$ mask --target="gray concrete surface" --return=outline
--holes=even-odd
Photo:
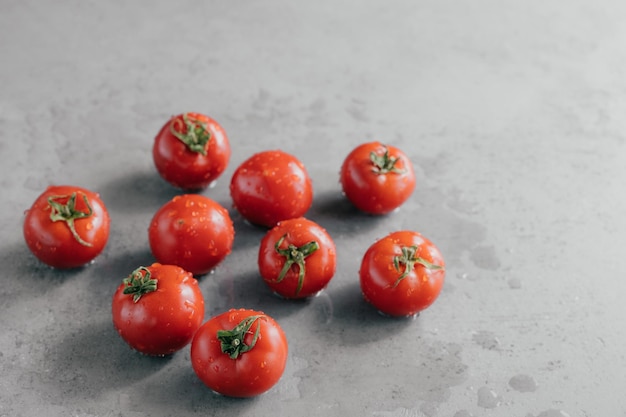
[[[1,0],[0,5],[0,164],[1,173],[0,416],[260,416],[275,415],[419,417],[515,416],[526,417],[607,417],[626,415],[625,245],[626,225],[626,5],[618,0],[476,1],[187,1],[124,2]],[[168,359],[146,358],[131,351],[113,331],[109,302],[117,283],[136,266],[151,262],[146,230],[152,214],[176,192],[157,176],[150,153],[153,137],[170,115],[186,111],[205,112],[222,123],[229,135],[234,152],[227,172],[206,195],[231,208],[237,232],[234,252],[214,273],[201,279],[207,317],[231,307],[258,308],[275,317],[284,327],[291,346],[285,375],[273,390],[253,400],[235,400],[214,395],[193,375],[187,348]],[[262,231],[246,225],[232,209],[227,185],[236,166],[256,151],[278,147],[301,158],[314,180],[315,201],[307,216],[325,226],[335,240],[340,255],[337,274],[323,295],[302,304],[273,298],[256,273],[255,256]],[[448,260],[447,280],[440,299],[415,320],[390,320],[377,315],[361,299],[356,278],[360,258],[369,244],[388,232],[404,228],[420,230],[438,245]],[[98,191],[109,208],[113,223],[109,245],[93,265],[74,271],[54,271],[38,263],[25,246],[21,232],[23,213],[48,184],[72,183]],[[340,196],[338,170],[344,156],[360,142],[377,139],[403,148],[415,164],[419,186],[409,202],[394,214],[379,219],[358,214]]]

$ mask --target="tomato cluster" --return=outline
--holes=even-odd
[[[213,119],[198,113],[186,113],[172,117],[156,135],[152,151],[153,160],[159,176],[182,192],[156,210],[149,225],[147,240],[156,263],[136,268],[118,286],[112,300],[113,325],[123,340],[132,348],[146,355],[169,355],[191,344],[191,364],[198,377],[212,390],[228,396],[247,397],[262,394],[279,381],[289,356],[287,338],[278,323],[265,313],[248,309],[230,310],[204,321],[204,299],[196,278],[211,271],[232,253],[235,229],[227,209],[199,192],[209,187],[226,169],[231,153],[229,141],[224,129]],[[294,156],[280,150],[265,150],[252,155],[233,172],[229,187],[233,207],[247,222],[267,229],[259,244],[257,265],[260,276],[271,291],[283,298],[294,299],[312,297],[328,286],[336,271],[337,251],[331,235],[317,223],[305,217],[313,201],[312,181],[304,165]],[[440,294],[445,276],[445,264],[442,255],[433,243],[416,231],[402,230],[393,232],[371,244],[364,255],[358,272],[363,298],[383,314],[393,316],[414,316],[431,305]],[[101,253],[109,238],[110,219],[107,209],[97,194],[76,186],[51,186],[40,195],[25,215],[23,230],[27,246],[38,259],[54,268],[75,268],[89,263]],[[372,215],[384,215],[397,209],[412,195],[416,183],[413,167],[408,157],[398,148],[378,142],[369,142],[356,147],[346,157],[338,174],[344,197],[359,210]]]

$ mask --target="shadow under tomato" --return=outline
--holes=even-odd
[[[233,254],[236,254],[241,251],[244,250],[254,249],[252,254],[256,256],[257,254],[259,245],[262,239],[269,230],[269,228],[249,223],[233,209],[230,213],[233,223],[235,231],[235,236],[233,244]]]
[[[120,177],[115,177],[107,183],[97,190],[109,211],[114,211],[124,213],[129,213],[142,212],[153,213],[157,208],[177,195],[185,193],[183,191],[175,188],[170,185],[161,178],[156,171],[145,170],[130,172]]]
[[[45,361],[51,372],[49,373],[50,383],[54,384],[65,396],[73,396],[87,398],[100,396],[103,390],[123,388],[143,379],[156,372],[170,361],[173,355],[162,357],[152,357],[141,354],[131,349],[117,334],[110,320],[101,320],[95,323],[91,323],[67,332],[59,344],[50,346],[46,352]]]
[[[292,300],[284,299],[273,293],[263,280],[255,268],[234,273],[226,266],[209,279],[205,278],[200,283],[205,298],[206,312],[207,318],[231,309],[246,308],[261,311],[277,320],[291,315],[299,311],[311,301],[307,299],[301,300]]]
[[[358,282],[345,285],[337,289],[329,289],[324,306],[318,302],[318,316],[313,328],[314,332],[321,338],[327,338],[332,344],[347,345],[355,345],[364,344],[387,338],[392,334],[397,334],[410,329],[419,333],[419,318],[393,317],[385,316],[364,300]]]
[[[332,230],[334,235],[339,235],[343,234],[350,235],[369,232],[381,224],[388,215],[372,215],[359,210],[341,193],[335,190],[316,194],[313,204],[306,216],[307,217],[321,224],[328,230]]]
[[[0,262],[3,266],[5,273],[14,274],[13,278],[8,275],[4,287],[12,295],[3,299],[3,307],[7,308],[14,303],[38,297],[50,291],[51,289],[62,285],[68,281],[87,274],[91,268],[92,264],[70,269],[59,269],[53,268],[41,262],[30,252],[25,243],[16,244],[5,247],[0,257]]]
[[[242,415],[247,410],[255,405],[261,397],[243,398],[234,398],[221,395],[211,390],[197,376],[189,362],[187,366],[170,367],[159,373],[158,378],[153,378],[138,385],[132,389],[136,398],[142,398],[142,405],[140,410],[134,410],[146,412],[167,410],[179,415],[189,411],[196,413],[207,413],[211,415]]]

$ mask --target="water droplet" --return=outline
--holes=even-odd
[[[509,381],[510,386],[517,391],[522,392],[533,392],[536,390],[537,386],[536,382],[533,377],[523,374],[519,374],[512,377]]]
[[[494,350],[499,348],[500,343],[497,337],[492,332],[486,331],[479,331],[472,335],[472,340],[483,348],[490,350]]]
[[[521,287],[521,281],[517,278],[511,278],[510,280],[509,278],[508,284],[511,289],[520,289]]]
[[[485,386],[486,387],[481,387],[478,391],[478,400],[477,404],[481,407],[490,409],[498,407],[500,404],[500,400],[496,392],[489,388]]]

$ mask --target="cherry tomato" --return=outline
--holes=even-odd
[[[272,228],[279,221],[303,216],[311,206],[313,195],[312,182],[304,166],[296,157],[279,150],[259,152],[246,160],[236,169],[231,180],[230,191],[234,206],[242,216],[251,223]]]
[[[413,316],[430,306],[437,298],[443,286],[445,275],[445,265],[443,257],[437,247],[430,241],[417,232],[411,231],[396,231],[370,245],[363,258],[360,269],[360,284],[364,298],[381,312],[391,316]]]
[[[98,194],[80,187],[64,185],[65,186],[50,186],[37,198],[30,209],[26,211],[23,227],[24,238],[30,251],[41,261],[50,266],[61,269],[78,267],[89,263],[102,252],[108,240],[110,227],[110,219],[107,209]]]
[[[162,206],[154,215],[148,230],[150,248],[157,261],[164,264],[171,264],[179,266],[195,275],[206,274],[224,259],[231,252],[234,239],[234,227],[227,210],[218,203],[204,196],[195,194],[178,195]]]
[[[398,148],[377,142],[363,143],[354,149],[343,162],[340,173],[340,181],[343,191],[348,199],[355,207],[364,212],[377,215],[389,213],[402,205],[411,195],[414,190],[416,181],[412,164],[406,155]]]
[[[261,241],[258,258],[258,265],[261,276],[269,287],[276,293],[286,298],[304,298],[316,294],[327,286],[336,271],[336,247],[330,235],[319,224],[304,218],[297,218],[279,222],[275,227],[269,230]]]
[[[123,280],[113,296],[112,307],[113,324],[120,336],[134,349],[144,354],[159,356],[174,353],[190,343],[195,333],[202,323],[204,316],[204,299],[197,282],[190,273],[177,266],[154,263],[148,267],[139,267]]]
[[[223,395],[234,397],[251,397],[264,393],[278,382],[284,371],[288,355],[288,345],[286,337],[282,329],[274,319],[261,312],[243,309],[233,309],[213,317],[203,324],[194,337],[191,346],[191,355],[192,367],[199,378],[212,390]]]
[[[231,152],[229,141],[223,128],[213,119],[205,115],[197,113],[185,113],[173,117],[164,125],[156,136],[153,147],[153,159],[157,170],[164,179],[176,187],[187,190],[197,190],[204,189],[220,176],[226,168],[230,158]]]

